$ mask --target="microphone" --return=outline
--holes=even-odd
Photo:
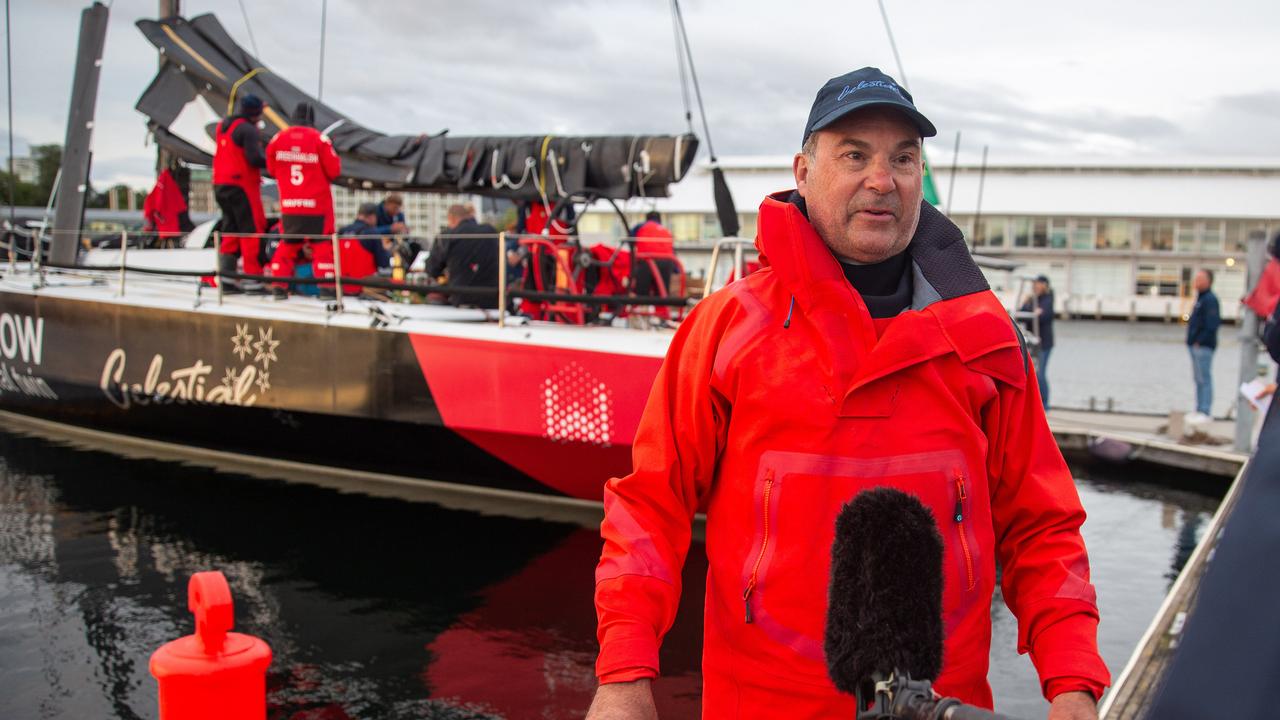
[[[863,491],[842,508],[837,518],[833,545],[824,649],[829,675],[838,690],[856,696],[857,720],[1012,720],[1005,716],[964,704],[957,699],[936,697],[930,685],[941,671],[943,650],[942,587],[943,543],[932,513],[915,497],[893,488],[881,487]]]

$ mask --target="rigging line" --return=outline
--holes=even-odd
[[[17,183],[14,162],[12,78],[10,15],[10,0],[5,0],[5,23],[7,90],[8,132],[8,170],[10,177],[9,227],[11,231],[16,229],[15,208]]]
[[[252,46],[256,57],[261,60],[261,55],[258,48],[247,13],[244,0],[239,0],[239,4],[249,37]]]
[[[717,160],[712,141],[704,105],[688,38],[687,30],[677,0],[671,0],[674,9],[682,38],[690,75],[694,89],[702,122],[704,126],[704,133],[707,140],[708,152],[713,165]]]
[[[895,60],[902,86],[910,92],[909,82],[902,64],[888,17],[883,0],[877,0],[888,37],[892,52]]]
[[[679,22],[677,20],[677,9],[675,5],[675,0],[672,0],[672,19],[679,78],[680,80],[682,97],[686,120],[690,134],[694,134],[689,89]]]
[[[319,71],[317,101],[322,102],[323,95],[324,77],[325,41],[326,37],[327,15],[327,0],[322,0],[322,10],[320,36],[319,63]]]

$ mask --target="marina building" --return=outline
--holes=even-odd
[[[1280,230],[1280,159],[1217,160],[1160,158],[1156,159],[1080,159],[989,162],[986,168],[970,163],[932,168],[940,206],[963,229],[974,253],[1020,262],[1017,273],[987,272],[993,288],[1011,304],[1018,289],[1017,276],[1046,274],[1054,285],[1059,312],[1087,316],[1177,319],[1189,312],[1195,293],[1191,282],[1198,268],[1212,269],[1225,318],[1236,317],[1245,282],[1246,243],[1250,236],[1271,238]],[[671,186],[672,197],[633,202],[623,210],[634,223],[650,208],[659,210],[678,241],[690,250],[710,246],[721,235],[714,207],[709,167],[699,164],[684,181]],[[790,156],[722,158],[721,163],[738,208],[742,237],[755,237],[757,203],[767,194],[794,186]],[[605,205],[590,209],[579,226],[583,233],[617,236],[626,232],[613,209]]]

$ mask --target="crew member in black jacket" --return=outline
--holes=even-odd
[[[447,271],[447,284],[456,287],[479,287],[496,288],[498,284],[498,270],[499,254],[497,244],[497,230],[490,225],[478,223],[466,205],[456,204],[448,208],[446,218],[448,231],[436,240],[426,263],[426,273],[434,279]],[[467,305],[485,308],[497,308],[496,291],[494,297],[452,295],[449,302],[455,305]]]

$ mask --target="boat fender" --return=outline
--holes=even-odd
[[[266,671],[272,656],[269,646],[259,638],[230,631],[233,625],[233,601],[226,578],[219,571],[195,572],[188,584],[188,606],[196,621],[196,632],[163,645],[151,655],[149,670],[159,683],[160,720],[214,720],[218,718],[266,718]]]

